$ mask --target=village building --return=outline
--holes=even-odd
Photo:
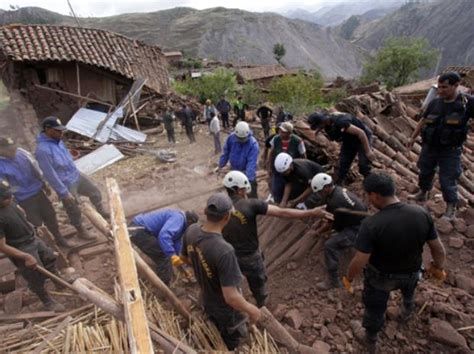
[[[276,64],[274,65],[269,65],[250,67],[243,67],[236,70],[237,79],[240,84],[248,83],[252,83],[262,88],[266,88],[274,78],[283,77],[281,76],[290,75],[293,73],[281,65]]]

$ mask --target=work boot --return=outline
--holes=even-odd
[[[427,201],[429,196],[429,192],[427,191],[421,190],[412,196],[411,194],[409,198],[417,202],[425,202]]]
[[[65,306],[59,303],[51,297],[51,295],[45,290],[44,290],[37,294],[44,306],[47,311],[60,312],[64,312],[65,310]]]
[[[399,316],[399,322],[403,324],[407,323],[413,317],[414,307],[412,306],[409,308],[408,308],[403,305]]]
[[[96,236],[92,235],[89,233],[87,231],[83,226],[81,226],[77,228],[77,236],[82,239],[87,240],[95,240],[96,238]]]
[[[366,348],[368,353],[372,354],[376,353],[377,334],[373,334],[369,332],[361,325],[360,321],[354,320],[350,322],[352,330],[357,341],[361,344]]]
[[[457,208],[456,203],[447,203],[446,210],[444,214],[443,213],[443,217],[450,219],[452,219],[455,217],[456,211]]]

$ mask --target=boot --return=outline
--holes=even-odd
[[[413,317],[413,313],[414,307],[412,306],[409,308],[408,308],[403,305],[399,316],[399,322],[404,324],[408,322]]]
[[[353,331],[355,337],[357,341],[363,345],[366,349],[368,353],[375,354],[376,350],[377,334],[370,333],[366,329],[362,327],[360,321],[353,320],[350,324]]]
[[[64,312],[65,310],[65,306],[59,303],[51,297],[49,293],[45,290],[43,290],[37,294],[44,306],[47,311],[60,312]]]
[[[319,290],[327,291],[328,290],[340,288],[342,287],[342,283],[341,282],[337,276],[329,276],[327,280],[316,284],[316,288]]]
[[[82,239],[87,240],[95,240],[96,238],[96,236],[92,235],[89,233],[88,233],[86,229],[81,225],[81,226],[77,228],[77,236]]]
[[[419,192],[415,194],[410,196],[410,199],[412,199],[416,201],[417,202],[425,202],[427,201],[429,196],[429,192],[428,191],[420,190]]]
[[[449,219],[453,219],[455,217],[456,211],[457,208],[456,203],[447,203],[446,210],[443,216]]]

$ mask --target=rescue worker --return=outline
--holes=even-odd
[[[182,238],[188,226],[197,222],[199,218],[195,212],[191,211],[184,212],[180,210],[168,209],[162,209],[135,216],[129,226],[131,241],[156,264],[155,272],[165,284],[169,285],[173,276],[173,266],[177,267],[183,265],[179,258],[182,246]]]
[[[222,95],[220,100],[217,104],[216,107],[219,112],[220,116],[222,120],[223,127],[224,129],[228,129],[230,127],[229,122],[229,112],[230,112],[232,108],[229,102],[226,100],[224,95]]]
[[[212,102],[209,98],[205,101],[205,105],[203,111],[203,116],[205,120],[209,127],[211,121],[214,116],[217,116],[218,111],[217,110],[213,104],[212,106]]]
[[[367,212],[367,205],[353,193],[345,188],[335,185],[330,175],[323,173],[315,175],[311,182],[311,186],[314,192],[319,194],[326,207],[326,211],[334,215],[334,221],[331,223],[327,223],[327,227],[323,231],[331,229],[335,231],[325,243],[324,248],[325,263],[328,274],[328,280],[317,284],[317,287],[321,290],[328,290],[334,288],[338,288],[342,286],[338,276],[340,255],[343,250],[353,247],[356,239],[359,228],[364,216],[357,215],[353,215],[349,213],[343,213],[337,210],[342,208],[354,211]]]
[[[281,173],[275,170],[275,166],[274,163],[277,156],[283,152],[288,154],[293,158],[301,158],[306,159],[306,148],[302,139],[295,134],[293,134],[293,125],[289,122],[285,122],[277,126],[278,130],[278,134],[270,141],[271,148],[269,154],[270,159],[267,159],[267,166],[271,187],[271,193],[275,203],[281,203],[282,201],[285,185],[285,181]]]
[[[105,210],[102,203],[102,197],[99,190],[88,177],[80,173],[75,164],[70,153],[61,140],[66,127],[62,125],[61,121],[56,117],[51,116],[44,119],[42,123],[42,131],[37,139],[37,145],[35,155],[45,179],[58,195],[61,200],[70,220],[71,223],[76,229],[80,238],[88,240],[95,239],[95,236],[88,234],[82,223],[82,214],[79,205],[79,195],[87,196],[96,209],[104,218],[108,219],[110,215]]]
[[[329,114],[325,113],[313,113],[308,118],[311,129],[316,130],[315,134],[324,129],[329,139],[335,141],[342,142],[339,159],[339,165],[336,184],[343,185],[352,164],[357,154],[358,158],[359,172],[365,177],[371,172],[371,161],[376,158],[370,144],[372,133],[367,126],[354,116],[338,112]]]
[[[182,123],[185,128],[186,134],[190,142],[191,143],[195,143],[196,141],[193,130],[193,122],[195,121],[196,117],[193,111],[185,104],[183,104],[182,107],[180,114],[182,121]]]
[[[293,120],[293,116],[291,113],[284,111],[284,108],[281,104],[278,108],[278,112],[276,120],[276,124],[277,126],[285,122],[292,122]]]
[[[205,212],[206,220],[202,225],[196,224],[191,226],[187,229],[183,239],[182,259],[186,263],[192,265],[195,276],[200,287],[205,311],[220,333],[223,340],[230,351],[234,350],[239,344],[241,339],[247,335],[246,314],[252,323],[257,322],[261,315],[259,309],[245,300],[241,293],[240,285],[242,280],[242,276],[233,247],[222,238],[222,231],[230,219],[233,206],[229,197],[223,193],[216,193],[207,200]]]
[[[423,207],[403,203],[395,196],[396,190],[394,181],[389,175],[382,173],[372,173],[364,180],[363,185],[369,201],[379,212],[365,219],[361,226],[355,243],[356,253],[349,266],[347,277],[348,285],[364,271],[364,287],[362,297],[365,309],[362,325],[365,329],[365,337],[361,336],[371,352],[375,352],[377,335],[383,326],[387,304],[391,291],[401,289],[403,301],[402,310],[399,319],[403,322],[407,321],[414,310],[415,305],[414,298],[416,286],[421,277],[422,257],[424,243],[428,244],[433,260],[428,272],[441,281],[445,280],[446,274],[443,269],[445,260],[445,251],[443,245],[438,237],[436,229],[430,214]]]
[[[421,202],[426,201],[433,186],[433,181],[437,166],[439,166],[439,179],[444,200],[447,204],[444,216],[454,218],[458,201],[457,182],[462,172],[461,163],[462,146],[466,139],[469,130],[468,123],[469,119],[474,117],[474,97],[458,92],[460,77],[457,73],[451,72],[441,75],[438,79],[438,98],[433,99],[428,105],[411,138],[408,143],[410,150],[421,131],[422,139],[422,148],[418,163],[419,173],[418,185],[420,189],[413,199]]]
[[[271,205],[264,201],[247,196],[251,194],[251,184],[248,179],[242,172],[236,171],[231,171],[224,176],[223,184],[229,196],[232,200],[235,210],[232,214],[232,218],[223,230],[224,239],[234,247],[238,260],[241,271],[247,279],[250,289],[256,301],[258,307],[264,306],[268,293],[265,285],[267,278],[263,261],[264,259],[263,254],[259,247],[257,220],[257,215],[265,215],[283,218],[300,219],[310,217],[327,217],[328,215],[324,210],[316,208],[311,210],[301,210],[281,208],[277,206]]]
[[[56,257],[53,251],[40,239],[36,235],[35,230],[31,224],[27,221],[25,213],[13,200],[13,195],[9,183],[5,180],[0,180],[0,252],[5,254],[17,268],[22,277],[27,281],[29,289],[37,295],[47,310],[59,312],[65,310],[64,306],[54,300],[44,287],[45,277],[34,269],[39,265],[53,273],[57,273],[56,264]]]
[[[307,200],[312,194],[311,182],[314,176],[325,171],[323,167],[317,163],[313,161],[305,159],[294,159],[288,154],[284,152],[278,154],[274,164],[276,172],[282,175],[285,183],[283,197],[280,204],[280,207],[288,207],[292,208],[299,205],[304,209],[311,207],[315,207],[319,198],[312,197],[311,200]]]
[[[256,113],[257,117],[259,117],[261,122],[261,124],[264,134],[265,139],[267,139],[270,135],[270,127],[271,119],[273,112],[270,108],[263,104],[258,109]]]
[[[248,108],[247,104],[244,103],[241,96],[240,95],[234,105],[234,111],[235,117],[233,121],[233,127],[234,129],[239,121],[244,122],[245,122],[246,113],[246,109]]]
[[[174,116],[170,110],[166,110],[165,114],[163,116],[163,121],[164,125],[167,135],[168,143],[173,144],[177,143],[176,142],[175,138],[174,121],[175,121]]]
[[[252,186],[252,197],[257,197],[257,186],[256,175],[259,151],[259,144],[251,132],[248,123],[244,122],[239,122],[236,126],[234,132],[228,136],[225,142],[223,152],[220,158],[218,167],[221,169],[230,161],[231,170],[237,170],[245,173]]]
[[[28,219],[35,227],[39,227],[44,223],[55,239],[57,244],[62,247],[71,247],[75,246],[72,242],[65,239],[60,233],[55,210],[51,202],[47,196],[51,191],[44,180],[42,172],[33,156],[27,151],[17,147],[12,138],[0,137],[0,179],[6,180],[10,185],[14,192],[14,196],[16,201],[26,213]]]

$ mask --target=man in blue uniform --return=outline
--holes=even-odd
[[[62,202],[65,208],[71,223],[77,229],[79,237],[88,240],[96,238],[92,235],[88,234],[82,224],[82,214],[79,205],[79,195],[87,196],[98,212],[105,218],[109,218],[109,215],[103,207],[101,194],[98,188],[85,175],[81,174],[75,165],[70,153],[61,140],[63,133],[66,129],[58,118],[54,117],[46,117],[42,123],[42,131],[37,140],[37,146],[35,155],[45,179],[58,195]]]
[[[197,214],[191,211],[184,212],[179,210],[165,209],[137,215],[132,221],[130,226],[131,234],[130,232],[131,240],[138,248],[152,259],[156,265],[156,273],[165,284],[169,285],[171,281],[173,274],[172,266],[180,266],[184,264],[179,257],[181,253],[182,243],[182,237],[188,226],[197,222],[198,218]]]
[[[71,247],[74,245],[63,238],[60,233],[55,210],[51,202],[48,198],[46,194],[51,192],[44,182],[42,173],[36,161],[30,153],[23,149],[17,147],[13,139],[6,137],[0,137],[0,178],[8,181],[13,191],[15,199],[27,214],[28,221],[38,228],[44,223],[55,238],[58,245],[64,247]]]
[[[461,163],[462,146],[468,136],[468,120],[474,117],[474,97],[457,92],[461,77],[456,73],[452,72],[441,75],[438,80],[438,98],[433,99],[428,105],[407,146],[411,149],[420,131],[422,136],[422,148],[418,163],[420,169],[418,186],[420,190],[413,198],[418,201],[426,201],[429,193],[433,186],[433,181],[437,166],[439,166],[439,177],[443,198],[447,204],[445,216],[449,218],[454,218],[458,200],[457,182],[462,172]]]
[[[236,126],[234,132],[227,139],[224,146],[223,153],[220,158],[219,163],[219,169],[223,168],[230,160],[230,169],[242,172],[246,175],[250,182],[252,189],[250,197],[257,198],[257,188],[256,175],[259,151],[259,146],[257,140],[252,135],[248,123],[244,122],[239,122]]]

